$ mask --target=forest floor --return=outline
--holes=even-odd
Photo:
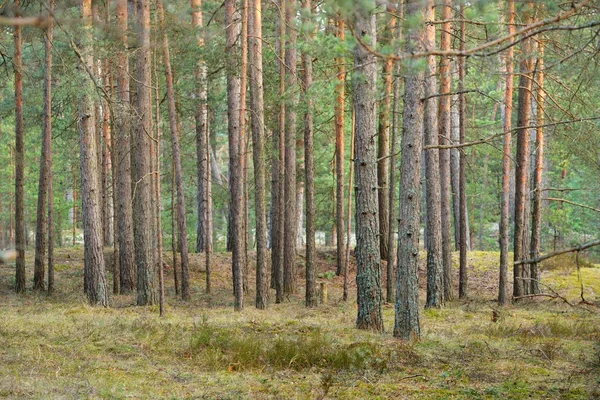
[[[577,399],[600,398],[600,267],[584,262],[581,271],[585,299],[591,304],[580,304],[580,287],[573,257],[565,256],[545,264],[541,280],[571,303],[555,298],[534,298],[498,309],[494,301],[497,289],[497,252],[469,252],[469,300],[449,302],[443,309],[421,310],[422,340],[412,344],[391,337],[395,309],[390,303],[383,306],[386,334],[355,330],[356,292],[351,278],[350,302],[341,302],[343,278],[332,276],[335,265],[335,251],[319,251],[320,280],[328,282],[329,302],[311,310],[303,306],[303,281],[299,275],[298,295],[291,296],[282,304],[271,304],[266,311],[255,310],[252,288],[244,312],[234,312],[231,292],[229,254],[215,254],[212,271],[213,293],[209,296],[204,291],[203,255],[192,255],[192,301],[178,301],[173,289],[172,268],[167,268],[167,316],[159,319],[157,307],[136,307],[134,295],[111,296],[111,308],[88,307],[83,294],[82,248],[58,249],[56,256],[56,293],[49,297],[42,293],[13,294],[14,266],[0,265],[0,398],[111,398],[320,399],[324,398],[415,399]],[[498,321],[492,322],[493,309],[498,311]],[[419,281],[424,290],[424,274]]]

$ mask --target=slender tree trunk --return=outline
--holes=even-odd
[[[131,153],[131,126],[130,122],[131,114],[129,73],[129,59],[127,51],[128,41],[126,36],[128,25],[128,12],[126,0],[117,0],[116,7],[116,19],[120,44],[117,54],[117,67],[116,71],[117,97],[118,102],[115,106],[116,111],[116,131],[114,137],[114,141],[116,149],[116,190],[118,194],[117,215],[117,229],[118,233],[116,239],[119,249],[119,255],[120,293],[129,293],[134,290],[136,278],[133,226]]]
[[[266,309],[268,297],[267,241],[266,232],[267,228],[266,213],[266,168],[264,114],[263,85],[262,50],[262,9],[260,0],[252,0],[249,12],[248,36],[249,40],[249,51],[251,106],[251,124],[253,147],[253,154],[255,189],[256,246],[257,250],[256,285],[256,293],[255,306],[259,309]]]
[[[468,226],[466,190],[466,178],[465,174],[466,160],[464,149],[460,149],[459,164],[459,218],[460,222],[459,265],[459,298],[464,300],[467,296],[467,284],[468,280],[467,269],[467,251],[468,249],[467,242],[469,235]],[[465,110],[466,102],[464,91],[465,67],[465,57],[459,57],[459,80],[458,85],[459,93],[459,141],[461,144],[465,142],[465,131],[466,125]],[[465,36],[466,34],[464,16],[464,4],[461,2],[460,9],[461,22],[460,25],[460,50],[464,52],[465,44]]]
[[[379,227],[377,188],[377,154],[375,138],[376,126],[376,83],[377,67],[374,55],[360,45],[356,45],[354,52],[354,65],[356,72],[354,83],[354,104],[356,108],[355,168],[356,174],[355,182],[356,198],[356,227],[357,241],[356,252],[357,270],[356,275],[358,312],[356,324],[359,329],[368,329],[376,331],[384,331],[381,304],[382,300],[381,287]],[[362,40],[366,40],[369,46],[376,46],[376,33],[375,2],[370,1],[355,11],[355,30]]]
[[[498,304],[502,305],[506,304],[506,295],[508,264],[508,238],[510,207],[510,174],[511,152],[512,130],[512,113],[513,75],[513,55],[514,51],[511,45],[506,52],[504,59],[506,74],[504,85],[504,112],[502,129],[504,133],[502,148],[502,198],[500,206],[500,276],[498,284]],[[507,0],[507,18],[508,34],[511,35],[515,32],[515,4],[514,0]]]
[[[540,41],[538,44],[538,60],[536,68],[537,72],[536,103],[536,112],[537,116],[536,121],[536,150],[535,165],[533,185],[533,205],[532,220],[531,247],[530,258],[533,259],[539,257],[541,240],[542,194],[542,185],[544,158],[544,147],[545,143],[543,126],[544,122],[544,104],[545,100],[544,83],[544,43]],[[530,293],[535,294],[540,293],[539,278],[540,280],[538,263],[532,263],[530,266],[531,270],[530,279]]]
[[[425,95],[425,77],[423,72],[410,64],[405,79],[405,86],[400,177],[398,248],[398,262],[396,276],[396,298],[394,336],[405,340],[420,339],[420,332],[418,294],[418,284],[419,220],[421,195],[420,178],[423,126],[423,99]],[[406,30],[406,51],[410,52],[423,50],[424,28],[420,27]],[[424,10],[420,0],[406,0],[406,17],[413,18],[424,15]]]
[[[296,43],[297,39],[296,24],[296,0],[286,0],[285,23],[287,30],[287,39],[285,55],[286,71],[286,84],[288,91],[286,107],[285,142],[285,177],[284,181],[285,189],[284,218],[285,222],[283,262],[284,272],[284,293],[289,294],[295,293],[297,284],[296,269],[296,234],[297,230],[296,197],[297,192],[296,181],[296,118],[297,96],[295,92],[296,84],[297,58]]]
[[[355,139],[355,107],[352,108],[351,127],[351,144],[350,161],[348,183],[347,211],[346,218],[347,222],[346,227],[346,239],[345,260],[344,273],[343,296],[343,301],[348,301],[349,267],[350,251],[351,229],[352,203],[352,195],[353,187],[352,187],[354,168],[354,155],[355,147],[354,149]]]
[[[46,226],[47,220],[47,211],[48,187],[50,176],[50,158],[52,134],[51,106],[52,78],[52,42],[53,38],[52,19],[50,18],[45,34],[45,62],[43,108],[42,143],[42,148],[40,160],[40,168],[38,194],[37,215],[35,260],[34,265],[34,289],[44,290],[46,244],[47,232]],[[53,8],[53,0],[51,0],[49,6]]]
[[[151,187],[153,168],[150,162],[151,139],[148,135],[151,131],[150,99],[151,95],[150,88],[151,81],[150,72],[150,13],[148,0],[137,0],[137,34],[136,89],[136,103],[137,120],[135,124],[135,143],[134,152],[135,174],[133,201],[135,260],[137,267],[137,305],[151,305],[156,303],[155,276],[153,259],[152,240],[153,235],[152,228],[153,224],[152,217]]]
[[[440,170],[439,155],[439,150],[436,148],[425,151],[427,210],[426,233],[427,239],[427,294],[426,307],[440,307],[444,304],[443,289],[443,269],[442,246]],[[427,56],[427,62],[428,66],[425,84],[425,93],[426,99],[424,113],[424,140],[426,145],[435,146],[439,145],[438,134],[438,119],[437,99],[433,97],[437,92],[437,81],[436,77],[437,71],[435,56]],[[426,33],[425,49],[429,50],[435,48],[435,25],[426,22]],[[430,21],[435,20],[434,0],[427,0],[425,20]]]
[[[76,244],[77,222],[77,175],[75,165],[72,170],[73,180],[73,195],[72,218],[72,245],[75,246]]]
[[[98,168],[96,130],[94,115],[94,103],[90,94],[95,89],[89,75],[85,75],[86,88],[83,95],[79,102],[79,114],[78,119],[80,135],[80,155],[82,191],[81,193],[84,228],[84,275],[87,279],[84,285],[88,301],[94,305],[108,306],[108,290],[105,277],[105,270],[101,221],[101,204]],[[81,47],[81,52],[83,56],[83,66],[88,74],[93,70],[92,19],[91,0],[82,0],[81,5],[82,18],[86,28]]]
[[[390,209],[388,184],[390,164],[389,160],[390,114],[392,99],[393,82],[392,71],[394,63],[392,59],[383,60],[382,82],[383,86],[383,98],[379,112],[379,119],[377,148],[378,166],[377,164],[378,186],[379,222],[380,233],[379,235],[381,258],[387,260],[389,257],[389,232],[391,228],[389,224],[389,209]],[[396,25],[396,19],[391,13],[386,24],[386,34],[391,44]]]
[[[210,167],[207,156],[208,152],[206,150],[209,145],[207,123],[207,73],[206,64],[202,56],[196,64],[195,77],[195,83],[196,87],[195,91],[197,104],[195,109],[196,131],[197,181],[198,179],[197,196],[197,206],[198,218],[197,231],[196,252],[205,252],[207,247],[205,235],[211,216],[206,208],[207,204],[208,193],[207,186],[211,183],[206,181],[206,177],[211,175],[206,172]],[[198,48],[204,49],[202,2],[202,0],[190,0],[192,11],[192,25],[196,32],[196,40]]]
[[[303,51],[302,57],[304,100],[306,107],[306,111],[304,115],[304,145],[306,200],[306,269],[305,274],[306,280],[305,303],[307,307],[316,307],[318,304],[318,294],[316,289],[315,238],[314,170],[314,163],[313,140],[314,135],[313,120],[313,111],[314,105],[311,92],[312,86],[312,54]],[[312,13],[311,0],[303,0],[303,6],[306,17],[305,23],[310,24],[312,21]],[[314,31],[310,31],[307,40],[312,42]]]
[[[336,228],[337,240],[336,244],[337,254],[337,267],[336,274],[340,275],[344,273],[344,269],[346,264],[345,260],[344,225],[344,208],[343,204],[344,196],[344,127],[345,76],[346,74],[344,61],[344,57],[339,57],[335,60],[337,67],[337,78],[335,87],[336,99],[334,111],[335,113],[335,147],[336,185],[335,202]],[[340,17],[336,17],[336,35],[339,41],[343,43],[345,39],[345,21]]]
[[[205,199],[206,204],[205,208],[208,216],[208,222],[205,226],[205,259],[206,281],[206,293],[211,294],[211,256],[213,243],[212,236],[212,212],[211,183],[212,185],[211,176],[211,168],[207,167],[205,172],[206,174],[205,180],[206,184],[206,195]],[[207,166],[210,166],[211,162],[211,150],[210,141],[208,141],[208,122],[205,127],[206,131],[205,135],[207,138],[207,145],[205,149],[206,154]]]
[[[529,131],[526,127],[530,121],[532,79],[531,44],[531,39],[527,38],[521,42],[521,59],[519,67],[520,78],[519,82],[517,128],[517,156],[515,199],[515,207],[514,261],[519,261],[525,258],[527,250],[523,246],[523,239],[526,234],[524,223],[525,217],[529,163]],[[514,265],[513,270],[513,297],[518,297],[526,293],[525,284],[522,279],[524,272],[524,265]],[[532,21],[531,15],[534,5],[529,0],[524,6],[523,23],[528,24]]]
[[[440,173],[440,183],[441,221],[443,276],[443,284],[444,300],[451,300],[453,296],[452,256],[451,229],[451,176],[450,149],[439,149]],[[441,145],[450,145],[451,134],[451,78],[450,67],[451,59],[447,57],[441,57],[439,74],[440,78],[439,121],[439,141]],[[452,27],[450,20],[452,16],[452,0],[444,0],[442,8],[442,21],[446,21],[441,25],[441,39],[440,48],[443,52],[451,49]]]
[[[24,293],[26,289],[25,250],[26,244],[24,214],[24,154],[25,152],[24,145],[23,112],[22,89],[22,50],[21,27],[15,25],[13,34],[14,44],[14,55],[13,59],[14,73],[15,109],[15,215],[15,247],[17,252],[15,284],[15,291],[18,293]],[[20,0],[15,0],[15,7],[20,7]]]
[[[249,292],[248,278],[249,274],[248,251],[248,202],[247,165],[248,161],[247,157],[248,139],[246,129],[246,108],[247,86],[248,39],[248,0],[241,0],[241,23],[240,46],[241,57],[240,68],[240,108],[239,113],[240,151],[240,156],[242,187],[242,230],[243,234],[242,241],[243,289],[245,295]]]
[[[47,209],[47,224],[48,256],[47,260],[48,264],[48,285],[47,290],[49,295],[54,292],[54,243],[53,220],[53,205],[52,174],[52,143],[51,139],[52,135],[51,104],[52,61],[53,33],[53,18],[50,17],[46,28],[45,47],[45,60],[46,66],[45,85],[48,85],[44,106],[44,130],[48,135],[49,141],[47,165],[47,190],[48,194]],[[54,12],[55,0],[50,0],[48,4],[50,15]]]
[[[112,126],[113,130],[113,134],[110,147],[112,183],[112,204],[113,208],[112,212],[113,222],[112,220],[113,236],[113,294],[119,294],[120,288],[120,261],[118,237],[118,211],[117,176],[117,160],[116,137],[114,129],[114,121]],[[110,74],[106,89],[110,95],[110,99],[116,100],[113,73],[113,65],[110,63]],[[107,20],[109,19],[108,14],[111,9],[107,8]],[[113,122],[115,117],[113,112]]]
[[[177,121],[177,112],[176,108],[172,69],[171,68],[168,37],[164,31],[165,27],[164,22],[164,10],[162,4],[162,0],[156,0],[156,7],[160,26],[163,31],[162,36],[162,45],[163,63],[165,70],[165,77],[167,92],[167,100],[169,112],[169,121],[171,134],[172,154],[175,170],[175,177],[177,197],[177,219],[179,243],[179,251],[181,258],[181,292],[183,300],[189,300],[190,294],[188,265],[189,263],[187,245],[187,224],[186,217],[182,167],[181,163],[179,131]]]
[[[241,85],[238,65],[239,61],[238,50],[236,45],[237,37],[240,33],[240,28],[239,18],[236,14],[236,0],[225,0],[226,52],[229,58],[226,62],[228,115],[229,157],[229,172],[230,200],[232,239],[232,262],[233,290],[235,299],[234,308],[237,312],[242,310],[244,294],[243,288],[244,254],[243,246],[244,242],[243,223],[243,172],[241,158],[243,154],[241,146],[240,129],[240,93]]]
[[[277,45],[279,73],[279,98],[278,133],[273,135],[273,145],[274,149],[272,159],[273,176],[272,189],[272,202],[273,206],[272,225],[272,272],[271,277],[272,281],[272,285],[276,290],[276,303],[282,303],[284,294],[283,287],[283,247],[284,225],[285,189],[284,184],[285,168],[285,102],[284,98],[285,86],[285,14],[286,0],[281,0],[278,2],[277,35]]]
[[[171,244],[172,258],[174,279],[175,293],[178,296],[180,292],[180,288],[178,276],[178,268],[179,268],[177,252],[177,212],[175,200],[176,185],[175,180],[175,171],[174,162],[172,159],[171,166],[171,234]]]

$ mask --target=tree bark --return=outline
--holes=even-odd
[[[79,102],[79,110],[78,121],[80,137],[81,195],[84,227],[84,285],[87,298],[91,305],[108,306],[108,291],[105,276],[105,270],[102,232],[100,186],[98,181],[99,173],[95,119],[94,118],[94,103],[91,95],[95,88],[90,78],[86,73],[85,78],[85,90]],[[82,44],[80,49],[83,59],[83,68],[89,73],[93,70],[92,19],[91,0],[81,0],[81,10],[85,31]]]
[[[47,213],[50,209],[46,206],[49,198],[48,190],[50,177],[51,173],[50,168],[50,157],[52,142],[52,117],[51,113],[52,85],[52,51],[53,33],[52,18],[50,17],[47,25],[44,39],[45,47],[45,61],[44,84],[43,107],[42,142],[42,147],[40,161],[37,213],[36,242],[34,269],[34,289],[44,290],[46,244],[47,234]],[[50,9],[53,9],[54,1],[50,0],[49,5]],[[50,236],[47,240],[51,240]]]
[[[296,118],[297,96],[294,92],[297,84],[296,79],[296,69],[297,57],[296,44],[297,40],[296,23],[296,0],[286,0],[285,19],[285,24],[287,31],[287,39],[285,55],[286,73],[286,84],[288,91],[286,106],[285,141],[285,176],[284,180],[285,192],[284,215],[285,227],[283,236],[284,240],[283,262],[284,274],[284,294],[295,294],[297,283],[296,270],[296,235],[297,229],[296,196],[297,192],[296,181]]]
[[[336,183],[335,204],[336,226],[337,242],[336,240],[337,260],[337,264],[336,273],[338,276],[344,273],[344,269],[346,264],[345,260],[344,225],[344,208],[343,204],[344,196],[344,115],[345,89],[345,77],[346,73],[344,64],[345,60],[344,57],[337,57],[335,61],[337,68],[337,74],[335,87],[336,99],[334,108],[335,118],[335,169]],[[340,17],[336,17],[336,35],[339,41],[343,43],[345,39],[345,21]]]
[[[26,289],[25,248],[26,246],[24,214],[24,154],[25,152],[24,145],[23,112],[22,89],[22,50],[21,27],[15,25],[13,34],[14,44],[14,55],[13,59],[14,73],[15,109],[15,188],[15,246],[17,253],[16,264],[15,291],[18,293],[24,293]],[[15,0],[15,7],[20,7],[20,0]]]
[[[427,210],[426,230],[427,242],[427,292],[426,307],[440,307],[444,304],[443,289],[443,269],[442,246],[441,205],[440,172],[439,151],[436,147],[425,151]],[[425,82],[425,93],[426,99],[424,113],[424,141],[427,146],[437,146],[439,142],[438,137],[437,100],[434,96],[437,92],[437,77],[436,56],[427,56],[427,74]],[[426,13],[425,50],[435,49],[435,25],[427,22],[435,19],[434,0],[428,0],[426,6]]]
[[[249,51],[251,106],[251,124],[253,147],[253,154],[255,189],[256,248],[257,252],[256,283],[256,293],[255,306],[259,309],[267,308],[268,294],[267,244],[266,197],[266,168],[264,114],[263,84],[262,47],[262,9],[260,0],[252,0],[248,25]]]
[[[467,255],[468,246],[467,243],[469,236],[467,210],[466,187],[466,176],[465,174],[466,160],[464,149],[459,149],[459,220],[460,232],[459,255],[459,298],[464,300],[467,296],[467,289],[468,277],[467,270],[468,266]],[[465,138],[466,122],[465,113],[466,101],[464,91],[465,67],[465,57],[459,57],[459,80],[458,85],[459,93],[459,143],[465,143]],[[460,25],[460,48],[462,52],[465,47],[465,37],[466,33],[464,17],[464,4],[461,2],[460,9],[461,22]]]
[[[134,290],[136,278],[133,226],[132,190],[131,151],[131,128],[130,123],[131,113],[129,71],[129,60],[127,49],[128,10],[126,0],[116,0],[116,19],[120,44],[117,55],[116,81],[117,85],[116,124],[116,131],[114,137],[117,158],[116,189],[118,194],[117,215],[117,226],[118,234],[116,239],[119,249],[119,255],[120,293],[129,293]]]
[[[354,161],[355,127],[355,107],[352,108],[351,129],[351,140],[350,144],[351,148],[350,155],[350,161],[348,183],[347,210],[346,219],[347,217],[346,234],[346,239],[345,260],[344,273],[343,296],[343,301],[348,301],[348,286],[350,250],[351,229],[352,209],[352,195],[353,187],[352,187],[354,168]]]
[[[522,260],[527,252],[523,247],[523,239],[526,234],[524,225],[525,217],[529,163],[529,131],[526,127],[529,123],[530,119],[532,82],[531,39],[527,38],[521,42],[521,50],[522,56],[519,67],[520,76],[519,83],[517,129],[517,165],[516,169],[515,208],[514,222],[515,226],[514,239],[514,261]],[[513,268],[513,297],[519,297],[526,293],[525,283],[522,279],[524,272],[524,267],[516,264]],[[524,6],[523,23],[528,24],[532,21],[533,3],[529,1]]]
[[[246,108],[247,86],[248,41],[248,0],[241,0],[241,22],[240,45],[241,60],[240,65],[240,109],[239,113],[240,151],[240,157],[242,184],[242,228],[243,236],[242,241],[243,273],[243,286],[244,294],[248,294],[249,289],[248,285],[249,274],[248,251],[248,181],[247,165],[248,163],[247,154],[248,144],[249,142],[246,130]]]
[[[443,294],[445,300],[450,300],[454,297],[453,290],[451,232],[451,186],[450,149],[440,149],[439,153],[440,173],[440,187],[442,251],[443,275]],[[441,57],[439,74],[440,78],[439,121],[439,144],[444,145],[449,145],[451,136],[451,95],[451,78],[450,67],[451,59],[447,57]],[[452,15],[452,0],[444,0],[442,8],[442,20],[446,22],[441,25],[440,48],[443,52],[451,49],[452,25],[450,19]]]
[[[225,0],[226,53],[228,58],[226,64],[228,112],[229,162],[229,172],[230,200],[232,239],[232,265],[234,301],[234,310],[242,311],[244,294],[243,288],[244,254],[243,246],[244,242],[243,233],[243,203],[242,153],[240,135],[240,95],[241,85],[238,66],[239,60],[238,49],[236,45],[237,37],[240,33],[240,27],[239,18],[236,14],[236,0]]]
[[[398,244],[398,256],[396,278],[396,296],[394,336],[406,340],[420,339],[420,331],[418,295],[418,283],[419,223],[421,189],[420,184],[420,175],[423,127],[423,109],[424,105],[422,100],[425,96],[424,72],[420,71],[410,62],[405,79],[405,86],[400,177],[400,197]],[[423,27],[408,29],[406,35],[406,50],[410,52],[422,50],[425,32]],[[407,0],[406,5],[406,17],[411,18],[424,17],[424,10],[420,0]]]
[[[155,276],[152,245],[153,230],[151,195],[152,169],[150,153],[151,148],[150,137],[151,128],[150,97],[150,89],[151,85],[150,72],[150,13],[148,0],[137,0],[137,32],[136,89],[136,110],[138,119],[135,124],[135,144],[134,151],[135,179],[133,193],[133,204],[135,261],[137,265],[137,305],[151,305],[156,303]]]
[[[356,109],[355,168],[356,174],[355,182],[356,192],[356,227],[357,241],[356,252],[357,270],[356,275],[358,312],[356,324],[359,329],[369,329],[375,331],[383,331],[380,261],[378,204],[377,193],[377,155],[375,138],[376,126],[376,83],[377,67],[374,55],[357,43],[354,52],[354,64],[356,76],[354,80],[354,102]],[[375,2],[369,1],[355,11],[354,28],[359,37],[373,47],[376,42],[376,33]]]

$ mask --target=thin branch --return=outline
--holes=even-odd
[[[558,251],[541,256],[535,258],[517,261],[513,262],[515,266],[526,264],[538,263],[547,259],[555,257],[560,255],[569,253],[574,252],[579,252],[592,247],[600,245],[600,240],[594,240],[571,248]]]
[[[550,201],[554,201],[566,203],[572,205],[591,210],[596,212],[600,212],[600,209],[589,206],[571,201],[569,200],[558,198],[554,198],[551,197],[547,198],[543,198],[543,200]]]
[[[48,17],[40,15],[36,17],[14,17],[12,18],[8,17],[0,16],[0,26],[11,26],[15,27],[20,26],[28,26],[45,27],[48,22]]]

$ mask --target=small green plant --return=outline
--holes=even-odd
[[[318,274],[318,277],[322,279],[326,279],[330,280],[334,278],[336,274],[335,275],[335,271],[325,271],[327,272],[322,272]]]

